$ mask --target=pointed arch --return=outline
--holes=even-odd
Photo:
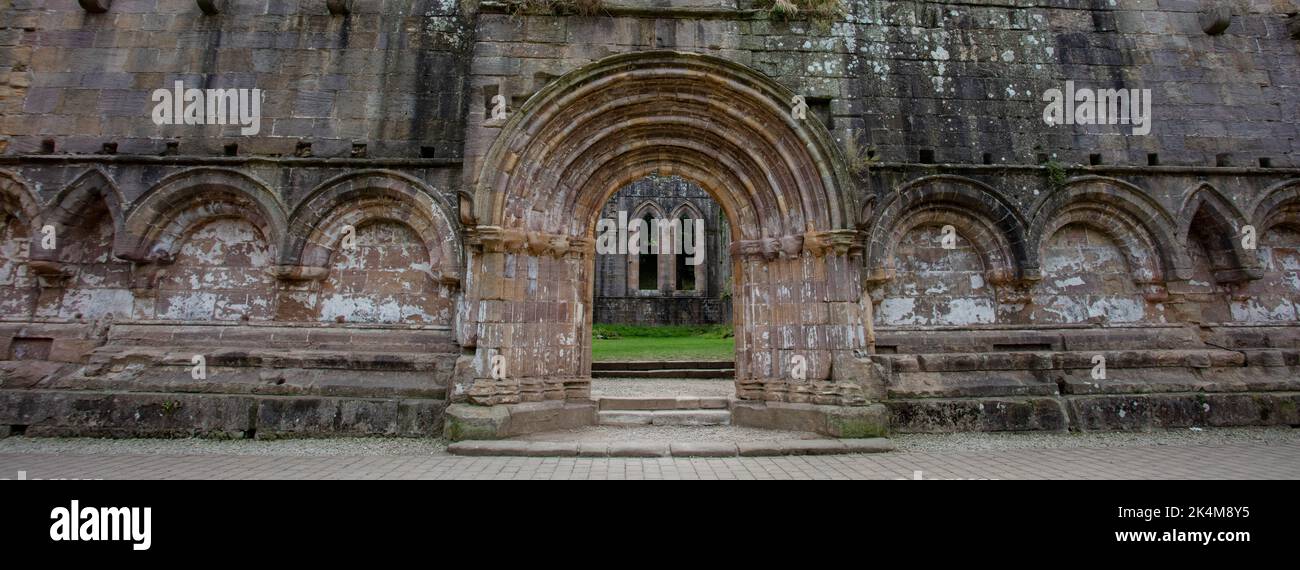
[[[1180,243],[1190,243],[1193,238],[1200,241],[1210,259],[1210,268],[1216,281],[1220,283],[1236,282],[1258,278],[1262,274],[1257,256],[1243,247],[1240,237],[1242,230],[1248,223],[1241,211],[1216,188],[1207,182],[1202,182],[1191,190],[1186,197],[1180,210],[1178,234]]]
[[[125,211],[129,206],[116,183],[102,168],[94,167],[80,174],[69,184],[63,187],[44,210],[44,221],[59,228],[78,225],[89,211],[98,203],[106,209],[113,230],[114,244],[114,256],[123,253],[129,244],[123,238],[125,231]],[[57,251],[38,250],[33,252],[33,257],[52,260],[57,256]]]
[[[674,209],[671,218],[674,219],[680,219],[684,213],[688,213],[692,219],[699,219],[703,218],[703,213],[693,204],[689,201],[685,201]]]
[[[666,217],[664,213],[654,201],[648,199],[643,201],[635,207],[629,217],[629,221],[635,219],[642,219],[647,213],[651,214],[653,219],[665,219]]]
[[[1117,179],[1100,176],[1085,176],[1069,180],[1061,188],[1049,193],[1035,206],[1030,227],[1030,240],[1036,251],[1060,229],[1070,224],[1082,224],[1105,234],[1116,242],[1125,257],[1135,282],[1141,284],[1160,284],[1169,279],[1188,279],[1191,273],[1191,262],[1185,251],[1177,248],[1178,238],[1177,225],[1167,212],[1138,187]]]
[[[1037,253],[1026,247],[1025,224],[1017,210],[994,189],[976,180],[956,175],[935,175],[912,180],[900,187],[883,205],[877,218],[868,235],[867,250],[867,266],[870,272],[868,280],[878,282],[893,279],[896,269],[895,252],[901,239],[912,229],[926,225],[952,225],[956,231],[975,245],[993,283],[1033,277],[1037,272]]]
[[[123,251],[118,256],[138,262],[166,262],[173,258],[189,233],[208,221],[223,218],[244,218],[259,230],[272,249],[282,242],[287,224],[286,208],[279,195],[266,184],[249,175],[234,170],[204,167],[186,170],[167,177],[144,193],[126,218]]]
[[[369,221],[391,221],[405,225],[413,230],[427,250],[431,269],[443,282],[458,283],[461,277],[462,254],[459,233],[447,206],[435,199],[436,191],[417,178],[388,170],[369,170],[345,174],[326,181],[311,191],[293,211],[281,260],[282,264],[322,268],[328,266],[347,227],[356,228]]]

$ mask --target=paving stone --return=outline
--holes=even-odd
[[[736,444],[724,443],[690,442],[670,444],[671,453],[673,457],[734,457],[738,455],[738,449]]]
[[[608,447],[608,457],[631,458],[662,457],[669,457],[671,453],[668,443],[642,441],[629,441],[625,442],[609,442]]]
[[[895,451],[895,446],[889,439],[883,438],[871,438],[869,439],[842,439],[838,441],[845,446],[846,451],[850,453],[881,453]]]
[[[785,455],[836,455],[845,454],[848,450],[847,446],[840,440],[789,440],[780,442]]]

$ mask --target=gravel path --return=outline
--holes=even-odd
[[[1284,445],[1300,445],[1300,429],[1284,428],[1244,428],[1172,429],[1141,433],[1132,432],[1076,433],[969,433],[941,434],[904,434],[891,437],[899,451],[934,452],[965,452],[985,450],[1103,448],[1147,446],[1208,446],[1253,443]]]
[[[592,384],[593,398],[608,397],[674,397],[681,396],[704,397],[735,397],[735,382],[730,380],[676,379],[615,379],[593,379]]]
[[[445,452],[446,441],[433,439],[359,438],[278,440],[138,439],[52,438],[11,437],[0,441],[0,453],[115,455],[211,455],[307,457],[312,456],[394,456],[427,455]]]
[[[423,456],[444,454],[446,443],[441,440],[361,438],[283,440],[269,441],[249,440],[41,438],[11,437],[0,441],[0,454],[135,455],[211,455],[305,457],[328,456]],[[1216,428],[1201,430],[1181,429],[1139,433],[1029,434],[1002,433],[902,434],[891,438],[901,453],[956,453],[1032,449],[1072,449],[1165,446],[1192,446],[1211,447],[1237,445],[1300,446],[1300,428]],[[594,426],[586,428],[532,435],[528,439],[539,441],[609,440],[716,441],[728,442],[821,437],[814,434],[729,426],[690,427],[644,426],[629,427]]]

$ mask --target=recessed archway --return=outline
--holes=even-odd
[[[468,280],[458,335],[463,346],[474,348],[473,360],[459,386],[472,403],[489,405],[548,400],[584,400],[590,394],[590,337],[595,225],[602,206],[621,186],[652,173],[689,179],[719,202],[732,225],[737,349],[737,396],[744,400],[862,406],[878,394],[857,358],[868,349],[869,324],[862,301],[861,246],[852,181],[825,127],[813,117],[798,119],[791,114],[792,92],[759,73],[732,62],[695,54],[645,52],[606,58],[560,78],[528,100],[497,131],[484,128],[484,154],[467,156],[467,183],[473,198],[466,201]]]

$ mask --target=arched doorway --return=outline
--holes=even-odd
[[[869,350],[870,304],[862,302],[860,237],[852,181],[826,129],[814,118],[798,119],[790,112],[794,93],[752,69],[717,58],[673,52],[644,52],[607,58],[559,78],[512,113],[483,154],[466,156],[467,187],[473,191],[463,202],[462,222],[466,222],[468,279],[457,332],[463,347],[474,349],[454,388],[472,404],[491,405],[558,400],[579,401],[589,398],[591,310],[595,228],[600,209],[617,189],[650,173],[685,178],[711,194],[732,223],[736,345],[737,396],[740,400],[861,407],[880,393],[859,357]]]

